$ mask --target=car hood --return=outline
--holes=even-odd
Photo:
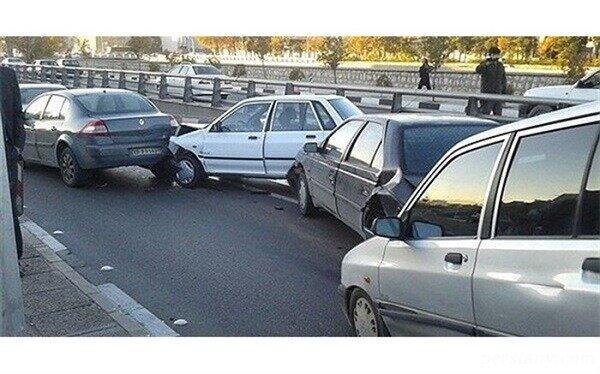
[[[524,94],[524,96],[531,97],[556,98],[562,98],[572,89],[572,85],[555,85],[557,86],[552,86],[538,87],[527,90]]]

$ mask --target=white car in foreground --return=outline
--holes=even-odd
[[[348,118],[362,113],[354,104],[344,97],[332,95],[287,95],[258,97],[242,101],[208,125],[200,125],[198,130],[182,134],[188,128],[183,124],[177,135],[171,138],[169,147],[179,168],[174,179],[183,187],[193,187],[209,175],[223,175],[281,179],[286,178],[293,166],[296,155],[306,142],[320,142],[338,125]]]
[[[563,85],[538,87],[527,90],[523,95],[526,97],[531,97],[549,99],[569,99],[587,101],[593,101],[600,100],[600,70],[593,70],[572,85]],[[520,117],[532,117],[540,114],[547,113],[560,108],[542,104],[536,105],[525,104],[519,108]]]

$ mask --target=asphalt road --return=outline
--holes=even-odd
[[[62,184],[57,170],[39,166],[29,166],[25,173],[26,215],[48,232],[64,231],[56,237],[86,265],[78,270],[94,284],[114,283],[165,322],[180,318],[190,321],[186,326],[171,326],[183,336],[342,336],[350,334],[350,330],[341,311],[337,288],[340,278],[340,264],[345,253],[360,241],[360,237],[328,214],[309,219],[300,216],[294,204],[284,199],[273,197],[267,190],[282,194],[290,194],[284,186],[267,182],[253,183],[262,190],[249,189],[236,182],[211,180],[206,187],[188,190],[155,180],[147,170],[134,167],[103,171],[91,186],[81,189],[71,189]],[[115,267],[112,272],[100,272],[103,265]]]

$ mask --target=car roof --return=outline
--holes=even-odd
[[[390,121],[398,125],[409,126],[420,125],[437,124],[450,125],[454,124],[467,125],[480,125],[497,126],[500,124],[492,120],[456,114],[456,115],[441,114],[407,113],[381,113],[377,114],[366,114],[352,117],[352,119],[359,119],[367,121]]]
[[[54,88],[58,90],[62,90],[66,89],[66,87],[62,85],[58,84],[40,83],[23,83],[18,85],[20,89],[25,89],[34,88],[32,89],[39,88],[47,88],[51,89]]]
[[[531,118],[525,119],[484,131],[468,138],[456,144],[452,150],[487,139],[522,130],[539,127],[556,122],[577,118],[600,114],[600,100],[595,101],[548,113],[539,115]]]
[[[65,89],[58,91],[54,91],[50,93],[55,94],[61,94],[67,96],[74,97],[89,94],[112,93],[112,92],[116,93],[120,92],[123,93],[127,93],[136,94],[136,92],[128,90],[123,89],[111,88],[80,88],[78,89]]]
[[[317,94],[303,94],[299,95],[277,95],[259,96],[242,100],[240,103],[243,103],[259,101],[264,101],[287,100],[317,100],[321,99],[326,100],[344,98],[343,96],[334,95],[330,94],[325,95]]]

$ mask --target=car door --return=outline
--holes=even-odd
[[[317,142],[319,143],[325,139],[327,133],[323,131],[314,111],[312,104],[308,101],[284,101],[276,101],[270,123],[265,134],[264,154],[266,171],[269,176],[282,178],[285,177],[293,165],[295,157],[306,142]]]
[[[51,95],[42,116],[42,119],[36,123],[36,141],[37,151],[41,162],[50,165],[55,165],[57,161],[55,150],[55,146],[61,131],[64,119],[61,115],[61,110],[65,101],[64,97],[56,95]]]
[[[383,139],[384,125],[370,120],[363,128],[355,140],[350,150],[339,166],[339,169],[336,175],[335,197],[338,214],[341,220],[356,231],[363,234],[362,219],[363,210],[377,182],[379,171],[373,165],[373,161]]]
[[[49,95],[45,95],[33,100],[27,108],[25,112],[25,121],[24,126],[26,134],[26,140],[23,152],[23,158],[27,161],[39,161],[39,156],[36,144],[36,127],[40,127],[43,113],[49,99]]]
[[[236,108],[212,125],[211,129],[203,138],[202,144],[198,144],[198,156],[204,159],[206,171],[213,174],[231,174],[253,176],[265,176],[263,153],[264,129],[268,120],[272,105],[271,101],[246,103]]]
[[[480,239],[480,221],[491,179],[505,141],[505,137],[463,148],[444,160],[412,196],[401,216],[407,227],[406,240],[389,240],[379,271],[380,281],[381,315],[392,335],[416,335],[433,336],[473,335],[475,320],[473,312],[471,281]]]
[[[324,142],[320,147],[318,152],[309,154],[309,163],[305,165],[308,182],[309,190],[314,203],[319,206],[329,211],[337,216],[337,209],[334,195],[336,175],[339,164],[359,129],[366,123],[362,120],[350,120],[338,127]]]
[[[532,336],[600,336],[600,276],[598,272],[600,248],[598,220],[600,196],[600,152],[598,148],[598,115],[593,122],[586,118],[519,132],[513,146],[512,161],[505,166],[496,203],[491,238],[482,241],[473,280],[474,306],[477,323],[480,333]]]

